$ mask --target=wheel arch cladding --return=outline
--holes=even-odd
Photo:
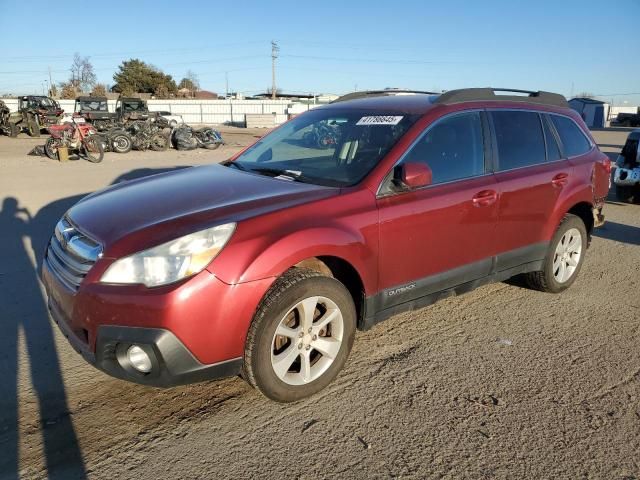
[[[365,293],[363,281],[357,269],[346,260],[340,257],[332,256],[322,256],[318,257],[311,257],[297,263],[294,267],[311,269],[325,275],[330,276],[341,282],[348,290],[352,298],[356,311],[359,326],[364,314],[364,303]]]

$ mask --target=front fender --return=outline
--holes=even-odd
[[[352,231],[337,227],[319,227],[296,231],[269,244],[255,245],[250,248],[245,244],[240,244],[235,248],[231,245],[208,267],[209,271],[226,283],[233,284],[278,277],[291,267],[308,258],[326,256],[337,257],[349,263],[358,273],[362,281],[366,294],[374,293],[376,287],[377,271],[376,256],[372,250],[371,241],[367,241],[362,231]]]

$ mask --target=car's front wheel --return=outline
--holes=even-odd
[[[245,348],[243,376],[253,386],[270,399],[281,402],[293,402],[312,395],[326,387],[337,375],[346,362],[353,343],[356,327],[356,316],[354,304],[350,294],[344,285],[335,279],[310,270],[294,268],[283,275],[273,286],[260,304],[248,333]]]
[[[582,219],[572,214],[566,214],[559,226],[551,242],[541,271],[532,272],[525,275],[526,283],[533,289],[551,293],[560,293],[573,284],[582,266],[587,246],[587,233],[585,225]]]

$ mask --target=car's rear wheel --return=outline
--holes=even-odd
[[[278,279],[261,303],[248,332],[245,350],[243,376],[249,383],[270,399],[281,402],[297,401],[314,394],[324,388],[335,378],[346,362],[353,343],[356,327],[356,316],[354,304],[346,287],[337,280],[306,269],[294,268]]]
[[[559,293],[570,287],[576,279],[582,265],[587,246],[587,232],[584,222],[578,216],[567,214],[560,224],[551,242],[541,271],[526,273],[525,278],[528,285],[534,289],[551,293]]]

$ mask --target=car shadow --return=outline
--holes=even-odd
[[[602,227],[593,230],[593,236],[610,240],[612,240],[633,245],[640,245],[640,227],[639,227],[607,221]]]
[[[82,453],[70,414],[52,323],[49,319],[47,303],[39,278],[39,270],[46,246],[57,222],[66,211],[85,195],[76,195],[51,202],[39,210],[35,216],[14,197],[4,197],[0,211],[0,249],[3,253],[3,261],[0,267],[0,411],[0,478],[16,479],[22,476],[19,459],[20,423],[19,413],[25,409],[24,399],[19,398],[18,373],[27,365],[20,361],[20,337],[26,347],[30,376],[39,416],[36,431],[41,431],[46,477],[52,479],[86,479],[86,469]],[[125,173],[114,180],[112,184],[188,167],[186,166],[161,169],[138,169]]]

